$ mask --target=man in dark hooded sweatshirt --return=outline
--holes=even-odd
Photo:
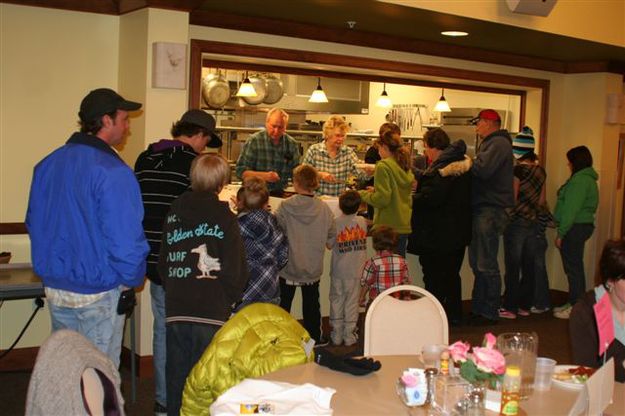
[[[496,323],[498,319],[501,300],[501,278],[497,258],[500,238],[508,222],[507,208],[514,206],[513,179],[513,159],[511,138],[506,130],[501,129],[501,118],[495,110],[483,110],[473,119],[480,142],[471,171],[472,177],[472,238],[469,250],[469,261],[475,277],[472,295],[472,310],[471,325],[484,325]]]
[[[143,228],[150,247],[150,252],[147,259],[147,276],[151,283],[150,288],[153,317],[153,357],[155,376],[155,415],[166,414],[166,403],[165,367],[166,355],[165,324],[165,296],[161,280],[156,269],[158,261],[164,220],[172,202],[190,188],[189,174],[192,160],[207,147],[212,148],[221,147],[222,142],[214,131],[216,122],[212,116],[201,110],[193,109],[184,113],[180,120],[171,127],[172,139],[163,139],[149,145],[147,149],[139,155],[135,164],[135,173],[139,182],[144,206]]]

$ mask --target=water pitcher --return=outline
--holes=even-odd
[[[497,338],[497,347],[504,356],[506,360],[506,366],[511,365],[516,365],[520,367],[521,371],[521,385],[520,396],[522,400],[527,398],[533,393],[534,376],[536,363],[538,344],[538,335],[534,332],[512,332],[500,334]]]

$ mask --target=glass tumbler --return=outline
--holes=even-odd
[[[521,370],[521,385],[520,396],[522,400],[527,399],[533,392],[533,388],[538,345],[538,335],[534,332],[512,332],[500,334],[497,338],[497,347],[504,356],[506,361],[506,366],[511,365],[517,365]]]

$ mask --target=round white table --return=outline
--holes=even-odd
[[[287,382],[295,384],[311,383],[321,387],[330,387],[336,390],[331,403],[335,415],[428,415],[428,407],[407,408],[402,402],[395,392],[395,382],[404,369],[411,367],[420,368],[423,364],[418,356],[382,356],[375,358],[381,361],[383,367],[378,371],[365,376],[356,376],[331,370],[315,363],[310,363],[282,369],[266,375],[261,379]],[[535,391],[528,400],[521,402],[521,414],[535,416],[548,416],[567,415],[575,402],[578,392],[553,386],[550,391]],[[604,416],[625,415],[625,383],[615,383],[612,405],[606,409]],[[486,415],[497,415],[493,412],[486,411]]]

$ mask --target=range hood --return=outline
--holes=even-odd
[[[329,103],[308,103],[311,93],[317,87],[317,77],[300,75],[272,73],[271,74],[263,73],[249,72],[249,77],[266,77],[270,75],[281,80],[283,85],[284,95],[279,101],[273,104],[266,104],[250,105],[240,98],[234,96],[242,79],[241,75],[246,71],[227,71],[222,72],[230,86],[231,96],[221,110],[239,110],[257,111],[275,107],[283,108],[288,112],[315,113],[362,114],[368,114],[369,104],[369,82],[349,79],[329,78],[321,78],[321,84],[328,98]],[[215,73],[216,69],[204,68],[202,74]],[[216,109],[211,107],[202,99],[201,106],[205,109]]]

